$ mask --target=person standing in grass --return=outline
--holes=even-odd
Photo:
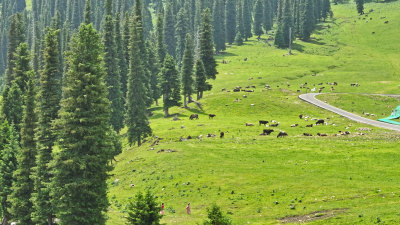
[[[162,203],[161,208],[160,215],[164,215],[165,214],[164,209],[164,203]]]
[[[189,215],[191,214],[191,209],[190,204],[189,202],[186,208],[188,216]]]

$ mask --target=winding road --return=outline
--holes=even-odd
[[[400,131],[400,126],[382,122],[362,117],[344,110],[338,108],[328,104],[315,98],[316,96],[320,94],[321,93],[306,93],[308,94],[303,94],[299,96],[300,99],[307,102],[324,109],[340,115],[357,122],[366,124],[381,128],[383,128],[395,131]]]

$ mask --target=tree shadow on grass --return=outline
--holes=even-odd
[[[293,43],[292,45],[292,49],[300,52],[304,52],[304,46],[300,44],[296,43]]]

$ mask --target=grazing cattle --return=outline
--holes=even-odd
[[[247,61],[248,60],[247,56],[245,59],[244,57],[244,61]]]
[[[188,140],[193,139],[192,136],[189,135],[187,138]]]
[[[388,21],[383,22],[386,24],[387,24],[390,22]]]
[[[303,119],[303,115],[301,113],[299,116],[299,119]]]
[[[349,84],[353,87],[358,87],[360,85],[357,83],[356,83]]]
[[[277,134],[277,138],[287,136],[289,135],[285,132],[281,131],[280,131],[278,135]]]
[[[291,127],[297,127],[299,125],[297,124],[292,124]]]
[[[212,138],[216,136],[217,135],[211,134],[207,134],[207,137]]]
[[[275,124],[271,124],[270,126],[273,127],[278,127],[280,123],[279,122]]]
[[[321,119],[319,120],[317,120],[316,125],[323,124],[324,124],[325,121]]]
[[[318,136],[325,136],[323,137],[327,136],[329,135],[323,133],[321,134],[322,133],[317,133]]]
[[[250,123],[246,123],[246,126],[254,126],[254,124]]]
[[[313,127],[313,124],[308,124],[310,125],[306,125],[306,127]]]
[[[209,119],[213,119],[216,115],[214,114],[209,114]]]
[[[226,88],[223,88],[222,91],[226,91]]]
[[[264,129],[262,134],[260,135],[269,135],[273,132],[275,131],[272,129]]]
[[[307,133],[303,133],[304,136],[314,136],[311,134]]]
[[[198,114],[193,114],[191,115],[190,115],[189,119],[191,120],[195,119],[199,119]]]
[[[220,132],[220,138],[224,138],[225,133],[224,132]]]
[[[264,125],[268,124],[268,121],[263,120],[259,120],[259,125]]]

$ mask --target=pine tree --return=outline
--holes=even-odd
[[[2,130],[7,127],[9,128],[6,135],[6,142],[2,144],[4,144],[4,148],[1,152],[0,167],[0,197],[1,209],[3,216],[3,224],[8,224],[8,222],[11,217],[10,209],[11,205],[10,200],[12,192],[12,185],[15,181],[13,175],[13,174],[17,168],[17,162],[16,155],[19,153],[20,149],[18,141],[19,137],[18,138],[18,133],[15,129],[13,123],[9,127],[6,121],[4,125],[4,122]]]
[[[175,16],[173,12],[173,5],[169,2],[167,2],[165,10],[164,21],[164,26],[163,24],[164,30],[164,34],[166,46],[167,53],[172,56],[175,56],[176,45],[175,30]]]
[[[301,39],[306,41],[309,40],[312,31],[314,26],[314,22],[315,20],[314,18],[312,0],[302,0],[301,4],[300,5],[300,17],[299,26],[300,32],[299,30],[299,35]]]
[[[120,14],[118,14],[115,21],[114,22],[115,31],[116,55],[118,63],[120,79],[119,84],[120,82],[120,87],[122,106],[123,106],[122,111],[124,110],[125,101],[126,93],[126,89],[127,75],[129,67],[127,60],[126,62],[125,52],[125,48],[128,48],[128,46],[124,46],[124,42],[122,33],[121,28],[120,18],[121,18]]]
[[[229,42],[227,43],[232,44],[235,38],[236,30],[236,6],[235,1],[237,0],[226,0],[225,5],[225,20],[226,38],[226,42]]]
[[[14,182],[12,189],[12,194],[10,199],[11,205],[11,214],[13,215],[13,219],[19,221],[19,224],[26,225],[34,224],[31,217],[32,209],[33,205],[31,199],[34,188],[32,176],[32,170],[35,166],[36,149],[35,132],[37,117],[35,111],[36,104],[35,99],[36,96],[34,78],[34,73],[31,74],[27,83],[27,90],[23,115],[23,118],[21,126],[21,149],[17,156],[17,168],[13,175]]]
[[[355,0],[357,9],[357,11],[360,15],[364,14],[364,0]]]
[[[53,203],[57,210],[56,215],[60,220],[60,225],[78,224],[83,225],[100,225],[105,224],[105,213],[108,206],[106,181],[108,177],[107,173],[110,168],[107,161],[111,159],[113,148],[112,141],[110,136],[111,132],[109,124],[110,112],[110,103],[107,98],[107,88],[105,84],[105,69],[104,62],[102,57],[104,53],[101,43],[100,36],[91,24],[81,24],[70,45],[70,50],[67,54],[66,61],[69,67],[63,82],[63,96],[59,113],[60,118],[56,121],[59,151],[55,156],[53,165],[52,194]]]
[[[263,15],[263,26],[266,33],[267,33],[267,31],[271,30],[271,29],[273,25],[273,14],[271,0],[264,0]]]
[[[130,22],[128,13],[126,13],[124,17],[123,30],[123,34],[122,38],[123,44],[123,51],[121,51],[121,56],[125,58],[125,60],[120,60],[120,63],[125,62],[124,66],[121,66],[121,88],[123,93],[123,97],[126,98],[127,88],[127,84],[129,68],[130,53],[129,49],[130,39]]]
[[[204,65],[202,61],[203,60],[198,59],[196,62],[195,71],[195,89],[197,93],[197,100],[200,100],[203,96],[203,92],[206,91],[211,90],[211,85],[206,82],[206,75]]]
[[[214,34],[213,37],[215,45],[216,52],[220,52],[221,51],[226,50],[225,41],[226,37],[225,28],[225,10],[223,2],[223,0],[215,0],[213,6],[213,24],[214,28],[213,30]]]
[[[193,78],[194,56],[194,52],[193,41],[190,34],[187,34],[186,39],[185,49],[183,58],[182,71],[181,70],[182,82],[183,88],[182,93],[184,97],[184,107],[187,107],[188,101],[188,99],[190,103],[191,97],[194,91],[193,88],[194,81]]]
[[[161,81],[161,87],[163,98],[164,105],[163,107],[165,115],[165,117],[169,117],[169,108],[173,107],[174,106],[179,106],[182,104],[180,103],[181,97],[180,93],[181,91],[181,86],[179,76],[179,72],[177,71],[175,62],[172,56],[167,55],[160,73]]]
[[[178,13],[177,16],[177,22],[175,27],[175,31],[177,44],[176,54],[176,58],[178,62],[179,66],[182,59],[185,48],[185,39],[186,35],[188,32],[189,28],[189,24],[188,19],[189,15],[186,14],[184,8],[181,8]]]
[[[24,11],[26,7],[26,3],[25,0],[16,0],[15,5],[16,3],[16,12],[20,12]]]
[[[210,11],[208,8],[204,10],[202,17],[202,23],[200,31],[200,57],[203,62],[205,66],[206,75],[208,79],[215,79],[218,72],[217,73],[216,66],[217,66],[216,62],[214,58],[214,47],[212,33],[212,27],[211,22]]]
[[[6,86],[4,92],[3,90],[3,94],[2,109],[4,114],[9,123],[14,125],[18,133],[19,133],[20,129],[20,124],[22,120],[23,102],[23,94],[21,90],[18,85],[14,82],[13,82],[11,86],[11,87]]]
[[[13,77],[15,82],[19,87],[23,94],[25,92],[27,88],[28,87],[26,87],[28,79],[28,74],[33,71],[32,70],[30,63],[31,55],[30,57],[30,52],[28,48],[28,44],[24,42],[19,45],[16,51],[15,57],[14,60],[15,65]]]
[[[133,21],[131,41],[130,60],[130,66],[129,70],[128,79],[126,107],[126,124],[128,128],[128,139],[130,144],[138,143],[139,147],[142,143],[143,139],[150,135],[151,135],[151,128],[150,128],[146,113],[146,98],[147,100],[145,83],[146,81],[146,75],[144,67],[143,58],[140,57],[140,53],[139,44],[142,41],[140,35],[141,30],[140,29],[141,24],[138,24],[137,21]]]
[[[156,201],[156,197],[148,191],[144,196],[140,191],[134,199],[129,202],[127,207],[128,209],[128,214],[127,221],[128,219],[127,225],[142,225],[147,224],[156,225],[160,225],[160,220],[162,217],[159,212],[159,206]]]
[[[160,64],[163,64],[166,54],[166,48],[164,32],[164,24],[163,15],[160,13],[159,12],[157,19],[156,33],[157,43],[157,51],[158,59]]]
[[[263,4],[262,0],[256,0],[254,8],[254,13],[253,30],[254,34],[258,36],[259,39],[262,34],[263,34],[262,26],[263,16]]]
[[[248,40],[248,38],[252,37],[251,24],[252,24],[251,5],[250,0],[243,0],[243,19],[244,33],[243,35],[246,41]]]
[[[240,31],[241,36],[242,35],[244,34],[243,15],[243,7],[242,0],[240,0],[237,2],[237,6],[236,21],[236,33],[235,40],[237,35]]]
[[[38,126],[36,134],[37,146],[37,150],[36,167],[33,171],[35,193],[32,195],[33,207],[32,219],[35,223],[40,225],[49,224],[52,220],[54,212],[53,205],[50,204],[50,190],[49,186],[51,175],[49,164],[53,158],[52,155],[52,149],[57,138],[52,124],[57,117],[59,108],[60,97],[59,90],[61,87],[60,81],[58,78],[60,53],[58,50],[58,35],[59,31],[52,28],[48,28],[44,41],[43,61],[43,69],[40,74],[40,83],[38,93]]]
[[[104,58],[106,69],[107,76],[106,77],[106,84],[108,88],[108,98],[111,103],[111,115],[110,122],[112,126],[117,133],[123,128],[123,100],[121,88],[120,68],[118,66],[117,54],[116,49],[114,24],[112,16],[112,0],[106,0],[105,5],[106,13],[104,25],[103,38],[104,49],[105,53]]]
[[[19,13],[12,16],[10,25],[8,37],[9,43],[8,42],[7,60],[6,83],[7,85],[11,85],[11,83],[14,79],[13,74],[14,76],[15,61],[15,57],[18,46],[22,43],[25,42],[25,27],[23,14]]]
[[[158,75],[159,75],[160,68],[159,59],[158,59],[155,47],[153,43],[147,40],[146,44],[148,51],[148,59],[149,69],[151,74],[150,81],[152,93],[152,98],[155,102],[158,107],[158,100],[161,96],[160,83]]]
[[[280,48],[285,48],[289,46],[289,30],[292,26],[293,28],[292,21],[292,15],[290,5],[290,0],[280,0],[283,1],[282,12],[283,12],[282,19],[278,24],[278,26],[275,37],[275,45],[276,45]]]

